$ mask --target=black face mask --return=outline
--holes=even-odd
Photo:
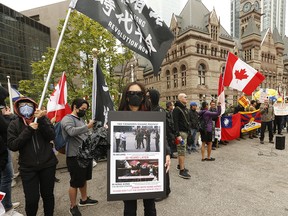
[[[80,118],[84,116],[85,116],[86,112],[86,110],[80,110],[77,112],[77,116]]]
[[[141,105],[142,100],[142,96],[140,96],[136,94],[134,95],[128,95],[129,100],[128,101],[129,105],[133,106],[137,106],[136,107]]]

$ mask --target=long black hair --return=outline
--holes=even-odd
[[[127,93],[130,87],[134,85],[138,85],[143,93],[144,94],[143,99],[140,106],[139,111],[147,111],[151,110],[151,106],[149,101],[146,96],[146,91],[145,86],[141,83],[136,81],[134,82],[127,83],[127,84],[124,88],[122,93],[122,97],[120,101],[119,109],[117,110],[122,111],[128,111],[130,110],[129,105],[127,99]]]

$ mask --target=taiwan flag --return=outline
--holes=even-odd
[[[229,53],[227,58],[223,82],[224,86],[227,86],[245,93],[245,94],[249,95],[253,94],[252,93],[259,85],[265,78],[263,75],[252,67],[241,60],[236,56],[231,53]]]
[[[221,140],[229,141],[237,138],[240,137],[241,123],[241,115],[238,113],[231,116],[222,116],[221,119]]]

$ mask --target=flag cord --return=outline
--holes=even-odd
[[[52,70],[53,70],[56,59],[60,46],[62,40],[64,35],[64,33],[66,29],[68,22],[72,9],[73,8],[69,8],[67,13],[63,27],[57,44],[55,51],[50,67],[47,77],[45,85],[43,89],[42,95],[39,103],[39,107],[41,110],[42,105],[44,100],[45,94],[47,90],[51,75],[52,75]],[[37,122],[37,118],[35,118],[34,122]]]

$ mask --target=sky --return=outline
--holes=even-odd
[[[225,29],[226,31],[230,33],[230,0],[201,0],[210,12],[214,7],[218,16],[220,19],[221,24]],[[62,1],[64,0],[0,0],[0,4],[1,3],[17,11],[21,11],[31,9],[37,7],[43,6],[49,4],[51,4]],[[288,4],[286,7],[286,35],[288,35]],[[178,2],[178,0],[174,1]],[[183,6],[184,7],[185,3]]]

